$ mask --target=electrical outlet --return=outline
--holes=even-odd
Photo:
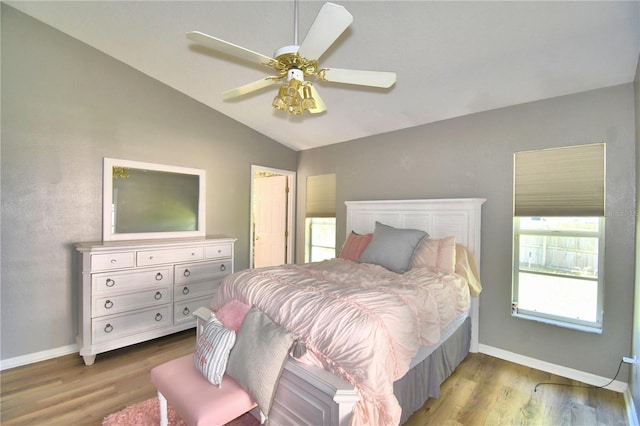
[[[635,355],[633,358],[628,357],[624,357],[622,358],[623,362],[630,364],[634,364],[639,363]]]

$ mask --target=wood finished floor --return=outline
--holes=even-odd
[[[149,369],[166,361],[191,352],[195,341],[195,332],[191,330],[107,353],[98,355],[94,366],[86,367],[80,357],[76,354],[12,369],[0,373],[0,424],[5,425],[100,425],[104,417],[131,404],[155,397],[155,390],[149,381]],[[623,394],[603,389],[591,389],[561,386],[542,386],[534,393],[534,386],[540,382],[579,384],[559,377],[481,354],[470,354],[451,377],[442,385],[440,398],[430,400],[408,420],[405,426],[450,425],[627,425]]]
[[[442,384],[440,398],[431,399],[406,422],[404,426],[451,425],[546,425],[552,426],[569,425],[581,426],[602,425],[628,425],[623,394],[614,391],[589,387],[584,384],[527,367],[482,354],[470,354],[449,378]],[[561,385],[540,385],[534,393],[537,383],[560,383]]]

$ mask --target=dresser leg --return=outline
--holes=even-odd
[[[97,355],[82,355],[83,359],[86,366],[90,366],[94,364],[96,356]]]

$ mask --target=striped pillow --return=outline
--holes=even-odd
[[[230,351],[234,345],[236,340],[236,333],[232,330],[225,328],[213,313],[204,328],[196,343],[196,347],[193,359],[195,366],[209,382],[220,387],[222,382],[223,376],[226,369]]]

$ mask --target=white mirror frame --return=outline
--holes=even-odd
[[[109,158],[105,157],[103,169],[103,241],[150,239],[185,238],[190,237],[204,237],[206,234],[206,172],[202,169],[191,168],[134,161]],[[113,185],[112,176],[113,166],[141,169],[196,175],[199,176],[199,192],[198,219],[197,230],[193,231],[144,232],[142,233],[112,233],[112,225]]]

